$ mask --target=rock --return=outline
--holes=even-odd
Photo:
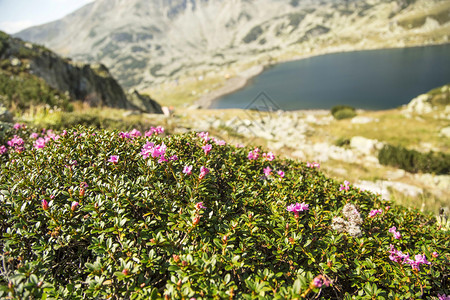
[[[374,121],[374,119],[372,118],[360,116],[355,116],[357,117],[352,118],[351,123],[354,124],[366,124]]]
[[[363,137],[357,136],[356,136],[351,139],[350,143],[350,147],[357,151],[358,152],[364,154],[369,154],[376,150],[380,149],[382,147],[382,143],[378,142],[377,140],[369,139]]]
[[[439,134],[441,137],[450,138],[450,126],[448,127],[442,128],[439,133]]]
[[[389,171],[385,173],[386,178],[390,180],[394,180],[399,179],[405,176],[407,172],[401,169],[396,169],[398,170]]]
[[[6,107],[5,108],[1,102],[0,104],[0,122],[12,123],[13,121],[13,117],[9,111],[8,111]]]
[[[140,110],[147,113],[162,114],[163,112],[161,106],[154,100],[149,97],[151,96],[141,94],[135,90],[134,91],[134,92],[129,95],[128,94],[128,99],[131,104]]]
[[[380,195],[382,199],[386,200],[390,200],[390,194],[388,190],[386,185],[384,185],[384,181],[379,181],[375,182],[369,181],[360,181],[353,185],[354,186],[364,191],[369,191],[373,193],[378,194]]]
[[[433,108],[430,102],[431,96],[426,94],[422,94],[411,100],[409,104],[406,106],[405,111],[406,111],[410,113],[424,114],[429,113],[433,111]]]

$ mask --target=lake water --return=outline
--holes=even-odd
[[[443,45],[408,48],[363,51],[329,54],[291,62],[282,63],[270,68],[251,80],[247,86],[240,90],[219,99],[212,103],[211,108],[248,108],[262,96],[269,99],[276,106],[284,110],[313,109],[329,109],[336,105],[344,104],[363,109],[372,110],[379,110],[395,108],[407,103],[416,96],[439,86],[450,83],[450,44]]]

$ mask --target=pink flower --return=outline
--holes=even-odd
[[[267,152],[269,153],[263,153],[263,158],[268,161],[273,161],[275,159],[275,155],[271,152]]]
[[[22,128],[22,129],[26,128],[26,125],[25,124],[15,123],[13,127],[15,130],[18,130]]]
[[[119,135],[120,138],[129,139],[131,137],[129,133],[127,132],[120,132]]]
[[[30,136],[30,138],[35,139],[39,137],[39,134],[37,133],[32,133]]]
[[[74,211],[77,207],[79,204],[79,203],[75,201],[73,202],[72,202],[71,206],[71,210]]]
[[[178,159],[177,155],[174,155],[169,158],[169,159],[173,161],[179,160]]]
[[[14,135],[14,137],[9,141],[6,143],[11,147],[15,147],[22,146],[24,143],[23,139],[16,135]]]
[[[0,147],[0,155],[1,155],[7,152],[7,148],[3,145],[1,146]]]
[[[304,203],[298,203],[287,206],[287,211],[294,212],[296,213],[309,210],[309,205],[303,202]]]
[[[49,206],[48,207],[48,203],[44,198],[42,201],[41,199],[41,203],[43,210],[48,210]]]
[[[156,135],[164,133],[164,128],[160,126],[155,127],[151,127],[150,130],[149,130],[145,132],[145,136],[148,137],[152,136],[154,134]]]
[[[204,209],[207,207],[203,206],[203,202],[199,202],[195,204],[196,211],[197,210]]]
[[[221,146],[227,145],[225,144],[227,143],[223,140],[220,140],[214,139],[215,144]]]
[[[45,147],[45,144],[46,142],[44,138],[39,138],[34,142],[34,146],[36,149],[40,149]]]
[[[155,144],[151,142],[147,142],[143,147],[141,151],[141,156],[142,154],[144,158],[148,158],[150,155],[154,158],[160,158],[160,157],[165,155],[167,148],[165,144],[163,143],[160,145],[156,145],[155,147]],[[168,161],[164,159],[166,158],[162,158],[163,161]]]
[[[432,256],[435,258],[437,258],[439,255],[436,251],[432,253]]]
[[[267,167],[263,169],[263,171],[266,177],[269,177],[271,175],[272,171],[273,170],[269,167]]]
[[[280,170],[276,173],[282,178],[284,178],[285,174],[282,170]]]
[[[339,191],[344,191],[342,190],[348,191],[349,189],[349,183],[346,179],[344,182],[344,184],[341,184],[340,187]]]
[[[130,132],[129,133],[130,137],[138,137],[142,135],[140,131],[136,129],[134,129]]]
[[[396,232],[396,227],[394,226],[392,227],[388,230],[391,234],[392,233]]]
[[[182,172],[183,173],[187,175],[191,175],[192,174],[192,170],[193,166],[189,165],[185,165],[187,166],[184,166],[184,168]]]
[[[329,286],[331,282],[325,277],[322,275],[317,275],[313,280],[310,285],[313,288],[321,288],[324,284],[327,288]]]
[[[369,217],[374,217],[378,214],[381,214],[382,212],[382,210],[380,209],[373,209],[375,210],[371,210],[369,214]]]
[[[202,179],[210,172],[209,169],[203,166],[200,168],[200,172],[199,179]]]
[[[212,148],[212,145],[211,144],[207,144],[204,146],[202,146],[203,151],[204,150],[206,156],[211,150]]]
[[[401,239],[401,237],[402,237],[400,232],[394,232],[393,235],[395,239]]]
[[[245,146],[241,144],[236,144],[236,148],[242,148]]]
[[[259,156],[260,149],[256,148],[254,150],[249,152],[248,157],[249,160],[256,160],[260,157]]]
[[[320,164],[316,162],[311,162],[313,163],[307,162],[307,167],[312,168],[320,168]]]
[[[66,136],[67,135],[67,131],[65,130],[64,129],[61,135],[62,136]]]
[[[442,294],[443,295],[439,294],[438,295],[438,300],[450,300],[450,295],[446,296],[448,295]]]
[[[107,161],[112,163],[114,164],[117,164],[118,162],[119,156],[117,155],[111,155],[109,160]]]
[[[159,165],[160,164],[164,162],[165,162],[169,161],[165,158],[165,155],[161,155],[158,160]]]
[[[208,142],[210,138],[209,136],[209,132],[199,132],[201,133],[197,133],[197,136],[201,138],[206,142]]]

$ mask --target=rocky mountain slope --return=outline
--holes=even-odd
[[[18,33],[18,37],[45,45],[60,54],[90,62],[99,61],[106,65],[125,87],[145,88],[154,84],[191,76],[206,76],[237,66],[247,66],[265,64],[282,59],[289,59],[304,55],[338,51],[444,43],[449,42],[450,24],[450,3],[445,0],[301,0],[282,1],[278,0],[150,0],[96,0],[62,19],[51,23],[31,28]]]
[[[104,106],[150,112],[162,113],[160,105],[148,97],[134,94],[128,96],[119,84],[110,74],[107,68],[101,64],[90,64],[78,63],[62,58],[53,52],[43,47],[24,42],[0,31],[0,73],[2,80],[0,91],[1,100],[5,106],[22,106],[26,108],[24,102],[29,102],[33,99],[22,99],[16,94],[9,93],[12,86],[17,86],[18,82],[27,80],[26,89],[35,82],[39,82],[36,94],[40,94],[44,84],[52,98],[41,104],[52,104],[58,106],[62,105],[53,99],[67,98],[84,101],[91,106]],[[34,97],[30,93],[22,98]],[[34,104],[39,104],[39,99],[34,99]],[[43,95],[35,95],[39,98]]]

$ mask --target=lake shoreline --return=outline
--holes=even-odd
[[[239,74],[226,80],[223,86],[215,90],[213,90],[201,96],[198,100],[194,102],[194,105],[200,108],[207,109],[213,109],[212,104],[219,99],[225,96],[236,92],[246,87],[251,83],[252,79],[258,76],[265,71],[274,66],[285,63],[303,60],[330,54],[334,54],[365,51],[381,50],[415,48],[450,44],[450,42],[444,43],[436,43],[424,45],[412,45],[404,46],[404,45],[385,47],[361,47],[363,48],[355,47],[331,47],[320,50],[316,52],[281,60],[274,62],[270,62],[252,67],[239,73]]]

